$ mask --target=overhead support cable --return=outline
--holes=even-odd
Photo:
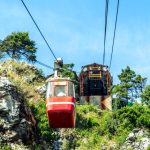
[[[119,4],[119,0],[118,0],[117,5],[116,17],[115,22],[114,32],[113,39],[112,47],[110,60],[109,69],[110,70],[112,62],[113,54],[114,48],[115,38],[116,34],[117,22],[118,18]]]
[[[39,27],[33,17],[26,5],[23,0],[21,0],[22,3],[28,13],[36,27],[44,40],[49,49],[56,61],[57,61],[57,59],[54,53],[46,39]]]
[[[105,22],[104,35],[104,45],[103,58],[103,66],[105,63],[105,48],[106,42],[107,28],[107,24],[108,12],[109,0],[106,0],[105,13]]]
[[[48,65],[44,64],[44,63],[37,60],[36,61],[35,63],[37,63],[47,68],[54,70],[54,68]]]

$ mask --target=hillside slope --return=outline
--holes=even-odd
[[[33,66],[25,63],[21,63],[9,60],[2,63],[0,63],[0,105],[0,124],[1,128],[0,133],[0,149],[31,149],[58,150],[56,149],[69,150],[73,149],[80,150],[97,150],[101,149],[105,150],[126,148],[124,142],[128,143],[129,140],[126,141],[128,134],[132,132],[135,128],[140,131],[143,129],[145,134],[141,138],[134,137],[135,141],[139,142],[144,138],[148,138],[149,134],[150,124],[150,107],[136,104],[131,107],[125,107],[121,109],[113,111],[103,111],[94,106],[90,105],[82,105],[76,104],[76,128],[72,129],[51,129],[48,124],[45,103],[45,94],[39,90],[45,83],[45,78],[41,71],[40,71]]]

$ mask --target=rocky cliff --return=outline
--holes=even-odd
[[[150,149],[150,139],[148,131],[141,129],[134,129],[128,136],[126,139],[125,143],[124,144],[121,148],[121,150],[126,150],[130,149],[135,150],[148,150],[148,146]]]
[[[7,143],[7,144],[11,143],[12,144],[10,144],[13,148],[12,143],[16,144],[23,144],[33,146],[39,141],[37,133],[36,121],[29,107],[28,108],[24,101],[24,97],[17,89],[9,80],[7,77],[0,77],[0,143]]]
[[[85,150],[89,149],[96,150],[106,150],[145,149],[145,150],[149,148],[149,144],[150,110],[150,106],[143,106],[138,104],[131,107],[125,107],[121,109],[114,111],[103,111],[91,105],[76,105],[76,128],[72,129],[63,129],[57,130],[49,128],[45,105],[45,96],[46,86],[44,85],[45,79],[42,74],[35,66],[31,65],[21,62],[21,63],[13,61],[6,61],[0,64],[0,150],[37,150],[68,150],[72,149],[77,150]]]
[[[45,148],[41,146],[43,142],[41,139],[40,134],[38,131],[37,124],[37,120],[36,122],[35,116],[29,105],[30,102],[38,101],[36,100],[40,99],[40,95],[36,90],[36,89],[42,82],[44,78],[42,75],[43,74],[32,65],[27,64],[23,62],[20,63],[15,61],[9,60],[0,63],[0,149],[5,148],[6,144],[10,149],[35,149],[39,144],[42,149]]]

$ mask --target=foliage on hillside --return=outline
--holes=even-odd
[[[68,132],[69,134],[66,134],[66,138],[70,133],[74,136],[74,141],[73,139],[72,144],[69,143],[65,145],[66,149],[70,149],[74,147],[75,145],[78,146],[78,149],[90,149],[96,148],[94,149],[99,149],[105,145],[109,149],[112,145],[116,145],[116,148],[123,144],[127,136],[132,130],[134,128],[145,128],[149,129],[150,127],[150,109],[148,106],[144,106],[136,104],[134,106],[130,107],[125,107],[119,110],[117,110],[113,112],[105,111],[101,111],[94,107],[95,106],[87,105],[81,106],[77,106],[77,120],[76,129],[72,130],[70,129],[65,131],[66,133]]]
[[[150,85],[147,85],[144,89],[143,93],[141,95],[142,100],[141,98],[141,100],[143,104],[150,105]]]
[[[30,103],[30,106],[35,116],[37,123],[37,124],[39,131],[38,131],[40,136],[42,140],[46,142],[46,145],[50,148],[48,149],[53,149],[54,143],[54,141],[57,141],[60,137],[60,135],[57,129],[52,129],[49,127],[47,114],[46,113],[46,107],[45,102],[44,100],[40,100],[36,102],[36,103],[32,101],[32,103]]]
[[[0,63],[0,76],[3,77],[7,77],[16,88],[17,86],[17,89],[21,94],[24,101],[26,105],[31,107],[32,104],[36,105],[36,102],[40,100],[40,99],[44,96],[40,94],[37,89],[42,85],[44,84],[46,79],[45,78],[42,71],[37,69],[35,66],[28,64],[24,62],[18,62],[14,60],[7,60],[5,61]],[[0,145],[0,149],[10,149],[9,146],[10,145],[2,144],[4,145]],[[39,147],[40,150],[41,145],[37,145],[37,149]],[[39,133],[35,133],[38,137],[39,139]],[[41,139],[41,144],[44,140]],[[46,110],[44,113],[46,117]],[[35,113],[37,115],[41,113]],[[46,109],[43,106],[44,110]],[[44,122],[47,123],[47,120]],[[43,99],[44,105],[45,103]],[[33,118],[36,116],[32,116]],[[47,126],[48,128],[48,125]],[[21,148],[21,145],[20,146]]]
[[[108,149],[113,147],[113,146],[117,149],[122,145],[126,138],[129,133],[135,128],[142,128],[149,129],[150,127],[150,109],[148,106],[144,106],[137,104],[135,104],[131,107],[123,107],[122,109],[116,110],[112,112],[108,111],[103,111],[94,106],[90,105],[76,105],[76,128],[72,129],[66,129],[56,130],[49,128],[47,116],[45,112],[46,107],[45,106],[45,102],[43,101],[39,101],[33,108],[35,115],[36,119],[37,117],[38,123],[39,131],[45,141],[47,141],[52,147],[54,142],[55,141],[61,138],[63,139],[63,144],[62,146],[64,150],[77,148],[75,149],[80,150],[93,149],[97,150],[104,146],[108,148]]]
[[[45,80],[45,78],[41,70],[36,69],[35,66],[27,64],[23,62],[17,62],[13,60],[7,60],[1,63],[0,64],[0,76],[4,77],[8,77],[18,89],[25,97],[25,99],[29,100],[30,99],[36,99],[36,100],[40,99],[40,96],[38,92],[36,91],[37,87],[43,84]]]
[[[72,129],[65,129],[55,130],[50,128],[48,124],[48,120],[46,112],[45,100],[42,97],[36,90],[36,89],[46,81],[41,71],[36,69],[34,66],[19,62],[9,60],[4,62],[0,64],[1,68],[0,69],[0,76],[5,76],[9,77],[22,93],[23,93],[28,104],[31,108],[34,114],[37,121],[38,131],[41,137],[41,140],[45,141],[48,146],[49,144],[49,149],[53,149],[54,143],[62,138],[63,142],[62,146],[64,150],[71,149],[84,150],[91,149],[95,150],[99,149],[103,147],[107,147],[107,149],[111,149],[113,147],[117,149],[122,145],[125,140],[127,136],[132,130],[134,128],[141,128],[150,129],[150,106],[146,106],[138,104],[135,104],[131,107],[124,107],[120,109],[113,111],[103,111],[94,106],[90,105],[82,105],[76,104],[76,128]],[[148,94],[149,89],[145,89],[146,93],[143,98],[145,98]],[[65,73],[68,74],[68,72]]]
[[[78,94],[79,88],[79,79],[75,71],[73,71],[74,64],[72,63],[70,64],[64,64],[63,67],[64,69],[61,70],[61,73],[62,77],[70,77],[70,79],[74,82],[76,95]]]

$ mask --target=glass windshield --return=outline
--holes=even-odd
[[[62,96],[66,96],[66,86],[64,85],[56,85],[54,91],[54,96],[61,97]]]

